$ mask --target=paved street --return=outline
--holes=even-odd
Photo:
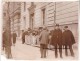
[[[54,53],[54,51],[50,50],[47,51],[47,58],[41,58],[40,57],[40,51],[38,50],[41,50],[37,47],[34,47],[26,44],[22,44],[20,39],[18,42],[18,39],[15,46],[12,46],[12,53],[13,59],[19,59],[23,60],[21,59],[28,60],[26,59],[33,60],[39,59],[43,60],[44,59],[44,60],[51,59],[57,59],[55,60],[60,59],[62,58],[58,57],[60,58],[55,58]],[[77,53],[78,55],[78,53],[76,49],[75,49],[74,53],[75,51],[75,57],[71,57],[70,54],[67,58],[64,54],[64,49],[63,52],[63,59],[77,59],[78,57]]]

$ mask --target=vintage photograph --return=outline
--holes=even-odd
[[[76,1],[63,1],[59,2],[3,2],[3,22],[2,39],[2,50],[1,54],[7,58],[7,59],[20,60],[52,60],[60,60],[58,59],[66,60],[70,59],[71,60],[78,60],[78,41],[79,43],[78,38],[78,3],[80,2]]]

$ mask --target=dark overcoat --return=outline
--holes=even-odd
[[[3,38],[2,45],[4,47],[5,47],[6,41],[7,40],[6,37],[6,32],[3,32],[2,38],[3,36],[2,40]]]
[[[11,40],[10,33],[9,33],[5,31],[4,33],[3,31],[3,35],[1,36],[3,36],[3,40],[2,43],[3,47],[11,46],[12,44]]]
[[[60,29],[55,29],[52,31],[52,35],[50,44],[55,46],[55,45],[59,44],[57,45],[62,45],[63,44],[62,41],[62,30]]]
[[[13,43],[16,43],[16,39],[17,35],[16,33],[13,33]]]
[[[25,41],[25,32],[23,32],[22,35],[22,41]]]
[[[70,30],[65,30],[63,33],[63,39],[64,45],[71,45],[75,43],[75,40],[73,34]]]

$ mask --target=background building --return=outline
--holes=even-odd
[[[11,3],[10,1],[10,12],[11,26],[11,32],[15,31],[19,37],[20,35],[20,34],[22,31],[23,30],[25,31],[29,28],[33,29],[38,28],[44,26],[44,25],[48,27],[49,31],[50,29],[51,31],[56,23],[60,24],[61,29],[63,30],[63,27],[66,25],[68,25],[70,30],[72,31],[75,37],[75,38],[77,42],[78,37],[77,39],[78,35],[78,2],[76,1],[74,2],[55,2],[57,3],[53,2],[33,2],[35,3],[31,2],[15,2]],[[5,9],[7,8],[4,8],[4,16],[5,14],[6,9],[5,11]],[[6,7],[6,3],[4,6]]]
[[[20,7],[21,7],[19,2],[10,2],[9,5],[9,14],[11,22],[11,33],[16,32],[19,37],[20,34],[20,15],[21,11],[20,13]],[[5,16],[6,14],[7,5],[6,7],[7,3],[5,3],[4,6],[6,8],[3,8],[4,12],[4,17],[3,18],[7,17]],[[5,23],[4,22],[7,20],[5,18],[3,23],[4,23],[3,25],[5,26]]]
[[[21,14],[22,28],[21,29],[25,30],[29,28],[33,29],[36,28],[46,25],[44,26],[47,26],[49,30],[53,29],[55,23],[61,24],[60,25],[60,26],[62,29],[63,31],[63,27],[66,25],[68,25],[70,30],[72,31],[74,35],[76,40],[79,38],[77,38],[78,36],[78,2],[74,1],[76,2],[55,2],[57,3],[53,2],[36,2],[32,3],[34,2],[30,3],[30,2],[25,3],[21,3]]]

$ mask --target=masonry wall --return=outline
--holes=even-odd
[[[55,23],[61,24],[60,25],[60,27],[63,31],[64,26],[67,25],[69,26],[69,28],[73,33],[75,37],[76,41],[78,41],[78,2],[61,2],[51,3],[53,2],[47,3],[48,2],[44,3],[40,3],[36,4],[35,13],[35,27],[43,26],[42,19],[42,14],[41,9],[45,8],[46,9],[45,12],[45,24],[48,28],[50,30],[54,28],[52,28],[54,24],[54,20],[55,21]],[[56,10],[56,14],[56,18],[54,19],[54,10]],[[55,8],[55,3],[56,5],[56,9]]]
[[[17,34],[18,37],[20,34],[20,2],[10,2],[9,5],[9,12],[11,23],[11,32],[12,34],[14,30]]]
[[[25,6],[26,9],[24,11],[24,2],[22,2],[21,5],[21,12],[20,25],[20,30],[27,30],[29,27],[29,10],[28,9],[30,5],[30,3],[26,3],[26,8]],[[25,21],[24,19],[25,16]]]
[[[43,9],[45,8],[45,21],[44,19],[45,23],[44,25],[48,27],[49,30],[52,30],[54,27],[54,22],[60,24],[60,27],[63,31],[64,26],[67,25],[68,25],[70,30],[72,31],[74,35],[76,40],[78,39],[78,2],[74,1],[76,2],[55,2],[57,3],[51,2],[46,2],[42,3],[44,2],[38,2],[40,3],[36,2],[34,4],[36,5],[34,13],[34,26],[33,24],[34,28],[37,28],[43,26],[43,21],[42,17],[43,19],[42,15],[43,17],[42,10]],[[21,13],[21,22],[22,26],[21,24],[21,29],[25,29],[25,30],[29,28],[29,20],[30,22],[29,12],[28,8],[29,8],[31,4],[30,3],[26,3],[26,11],[23,10],[24,8],[23,4],[24,6],[23,2],[22,4],[21,7],[22,5],[21,11],[22,15]],[[56,10],[56,17],[55,17],[54,13],[55,14],[54,10],[55,12]],[[24,21],[24,17],[26,17],[26,21]]]

